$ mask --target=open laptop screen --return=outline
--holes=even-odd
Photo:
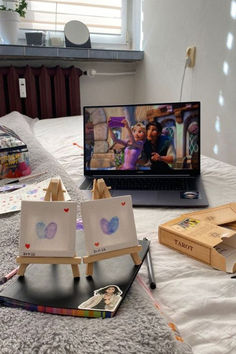
[[[142,104],[132,105],[84,107],[84,171],[85,175],[107,175],[145,174],[158,175],[181,174],[196,175],[200,173],[200,102],[182,102],[180,103]]]

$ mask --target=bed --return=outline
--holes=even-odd
[[[121,353],[149,353],[203,354],[234,353],[236,345],[234,330],[236,320],[234,312],[235,306],[235,281],[230,274],[215,270],[206,265],[159,244],[158,239],[158,225],[191,210],[180,208],[140,208],[133,208],[138,238],[148,237],[151,241],[151,253],[156,277],[157,289],[150,291],[148,287],[148,272],[144,263],[126,299],[113,319],[99,320],[82,319],[65,316],[53,316],[48,314],[34,313],[19,309],[0,307],[0,318],[2,325],[0,337],[1,349],[3,353]],[[37,112],[42,112],[41,108],[28,114],[29,107],[20,100],[10,103],[8,98],[5,105],[0,102],[0,123],[14,130],[28,145],[32,170],[33,174],[47,171],[46,176],[36,177],[30,182],[38,182],[49,177],[60,175],[71,197],[79,202],[87,197],[77,188],[83,175],[83,131],[83,116],[73,114],[80,114],[80,103],[77,99],[75,111],[68,109],[62,118],[54,118],[62,115],[63,109],[52,119],[37,119]],[[210,206],[212,207],[231,202],[236,200],[236,167],[234,167],[202,155],[202,175]],[[1,224],[1,238],[0,243],[1,255],[0,274],[8,274],[15,266],[15,260],[18,250],[20,212],[0,216]],[[0,92],[5,92],[7,79],[0,75]],[[49,117],[47,106],[45,113],[41,118]],[[56,103],[51,100],[50,107],[52,111]],[[21,112],[5,113],[16,108]],[[62,72],[60,68],[56,72],[62,79]],[[15,71],[11,68],[12,79],[16,76]],[[26,74],[32,77],[32,71],[27,69]],[[81,212],[78,208],[78,219]],[[0,288],[4,289],[8,282]]]
[[[151,251],[157,283],[157,288],[152,291],[152,295],[160,305],[164,314],[176,324],[185,342],[191,345],[194,354],[227,353],[235,353],[236,343],[234,329],[236,324],[235,309],[235,281],[230,274],[215,270],[206,265],[159,244],[158,239],[158,225],[189,211],[189,209],[169,208],[134,208],[134,212],[137,232],[139,237],[147,236],[151,241]],[[76,116],[56,119],[40,120],[34,121],[33,127],[34,135],[40,142],[60,163],[78,185],[83,172],[83,156],[81,147],[83,143],[82,128],[83,121],[82,116]],[[236,167],[224,163],[202,155],[202,164],[201,168],[203,180],[208,196],[210,207],[212,207],[231,202],[236,200]],[[148,283],[147,268],[143,266],[139,274],[147,285]]]

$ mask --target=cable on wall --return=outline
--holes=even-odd
[[[83,72],[83,74],[89,76],[87,77],[94,78],[96,76],[123,76],[130,75],[134,75],[136,74],[135,70],[134,72],[113,72],[115,73],[109,72],[98,72],[94,69],[88,69],[88,70]]]
[[[184,81],[186,69],[188,65],[189,66],[190,61],[191,61],[189,57],[186,57],[184,68],[183,74],[182,77],[180,92],[180,96],[179,100],[181,103],[182,99],[182,94]]]

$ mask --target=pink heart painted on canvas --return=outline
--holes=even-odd
[[[25,244],[25,246],[28,250],[30,248],[30,244]]]

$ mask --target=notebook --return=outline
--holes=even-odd
[[[182,102],[180,103],[167,103],[107,106],[85,106],[83,111],[84,119],[84,179],[79,188],[85,190],[92,189],[93,178],[104,178],[107,185],[111,187],[111,196],[132,195],[133,206],[169,206],[192,207],[203,207],[209,205],[200,174],[200,102]]]
[[[16,276],[15,280],[0,293],[0,306],[19,307],[27,310],[62,315],[96,318],[96,317],[109,318],[114,316],[122,303],[138,272],[142,264],[135,266],[130,255],[124,255],[119,257],[103,260],[95,263],[94,268],[93,277],[86,277],[85,273],[86,269],[86,264],[80,264],[80,279],[74,279],[72,273],[71,266],[64,264],[53,265],[51,264],[33,264],[28,266],[23,278]],[[138,242],[142,245],[142,249],[139,254],[143,264],[143,262],[149,249],[150,242],[145,238]],[[78,249],[78,256],[84,255],[84,245]],[[80,230],[77,235],[81,242],[82,235]]]

